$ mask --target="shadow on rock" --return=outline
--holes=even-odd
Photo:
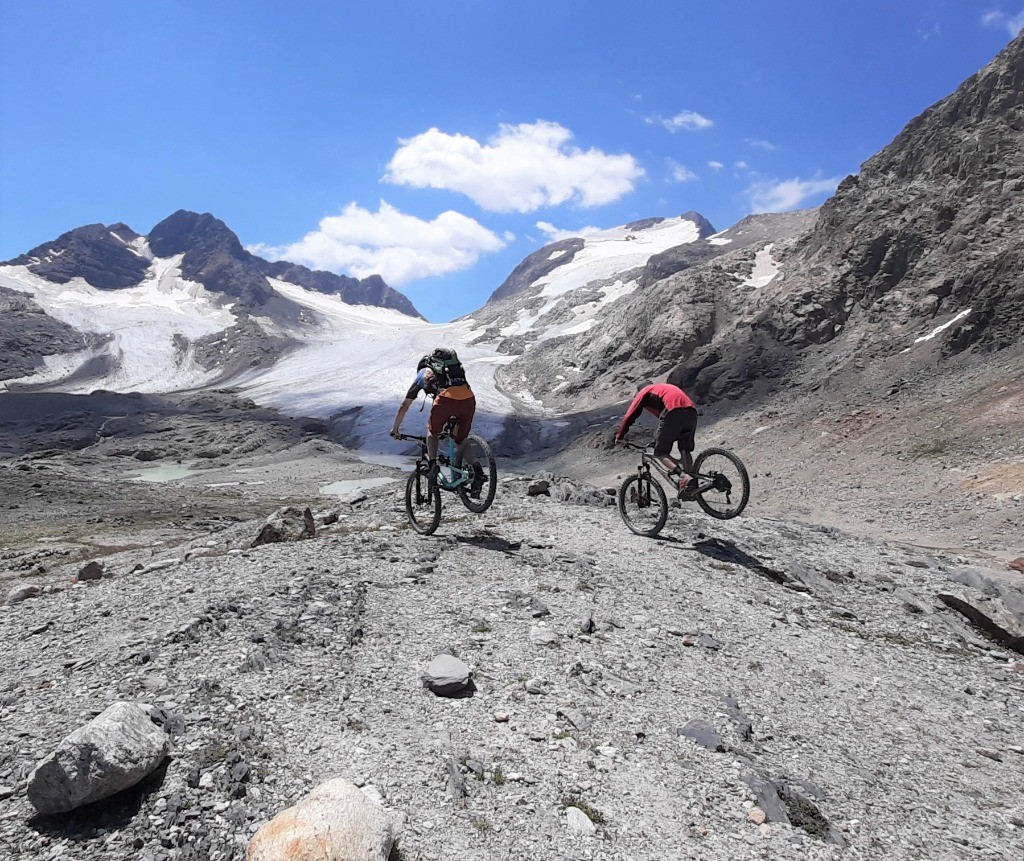
[[[755,557],[747,553],[731,542],[711,537],[693,543],[692,548],[703,554],[719,561],[740,565],[758,573],[781,585],[786,585],[790,579],[784,573],[768,567]]]
[[[521,541],[511,542],[504,538],[494,535],[475,535],[470,537],[456,536],[457,543],[467,544],[487,550],[507,553],[511,553],[519,550],[522,545]]]
[[[36,815],[28,823],[37,833],[79,841],[97,838],[106,832],[126,828],[139,813],[147,796],[161,788],[172,758],[167,756],[158,767],[139,783],[114,795],[77,808],[64,814],[50,815]]]

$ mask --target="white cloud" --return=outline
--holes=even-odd
[[[645,172],[639,162],[630,154],[609,155],[594,147],[585,151],[570,144],[573,133],[555,122],[539,121],[533,124],[501,125],[498,133],[483,144],[466,135],[444,133],[435,128],[409,139],[404,139],[387,167],[384,179],[391,183],[418,188],[438,188],[462,193],[486,210],[496,212],[531,212],[543,207],[573,202],[585,208],[611,203],[630,192]]]
[[[753,212],[775,212],[786,211],[798,208],[807,200],[815,195],[834,192],[841,178],[816,178],[811,179],[765,180],[753,183],[746,190]]]
[[[599,232],[603,229],[601,228],[590,226],[585,227],[574,230],[561,229],[548,222],[541,221],[536,223],[537,228],[546,235],[548,242],[556,242],[567,238],[582,237]]]
[[[720,170],[724,167],[723,163],[718,161],[712,160],[707,163],[708,167],[712,170],[716,172]]]
[[[780,148],[775,144],[767,140],[756,138],[749,138],[745,140],[748,146],[769,151],[776,151]]]
[[[670,118],[665,118],[658,115],[654,115],[645,119],[646,124],[661,125],[673,134],[679,130],[694,131],[710,128],[714,125],[713,121],[696,112],[687,110],[681,112]]]
[[[471,218],[453,211],[445,211],[429,222],[401,212],[382,200],[375,214],[351,202],[340,215],[322,218],[317,229],[291,245],[272,247],[262,245],[250,246],[248,250],[272,260],[282,259],[308,266],[362,278],[379,273],[389,285],[398,286],[417,279],[466,269],[474,265],[483,254],[499,251],[510,241],[510,233],[503,239]]]
[[[1020,12],[1015,15],[1008,15],[1001,11],[991,11],[983,15],[981,21],[984,26],[992,26],[1005,27],[1009,33],[1011,37],[1016,37],[1024,28],[1024,8]]]
[[[666,160],[670,169],[670,181],[680,183],[691,181],[698,179],[697,174],[683,165],[676,162],[670,158]]]
[[[737,170],[741,171],[745,171],[749,169],[749,166],[747,162],[741,160],[735,162],[734,166]]]

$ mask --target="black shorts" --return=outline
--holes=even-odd
[[[670,410],[663,413],[655,441],[654,454],[658,456],[670,455],[673,444],[678,442],[681,452],[693,452],[695,445],[694,438],[698,415],[696,408],[688,407]]]

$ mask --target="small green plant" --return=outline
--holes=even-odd
[[[507,781],[502,769],[500,766],[496,766],[492,774],[492,779],[495,785],[504,785]]]
[[[915,458],[932,457],[937,457],[949,453],[950,444],[948,440],[941,438],[933,438],[933,439],[917,443],[912,449],[912,453]]]
[[[486,818],[478,815],[471,820],[473,826],[478,832],[485,833],[490,831],[492,827]]]
[[[567,729],[562,729],[555,732],[551,737],[555,740],[561,740],[572,737],[572,732]]]
[[[480,620],[475,622],[471,630],[475,633],[487,633],[492,631],[491,627],[485,620]]]
[[[563,811],[569,807],[574,807],[580,810],[596,825],[603,825],[606,821],[604,815],[599,811],[577,796],[569,795],[562,798],[560,802],[560,806]]]
[[[365,723],[358,719],[349,719],[346,725],[348,729],[357,732],[363,732],[367,727]]]

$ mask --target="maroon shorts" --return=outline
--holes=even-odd
[[[457,443],[461,443],[470,433],[475,412],[475,398],[457,399],[440,396],[435,398],[429,417],[427,426],[430,434],[436,436],[440,434],[448,418],[454,417],[459,421],[454,438]]]

